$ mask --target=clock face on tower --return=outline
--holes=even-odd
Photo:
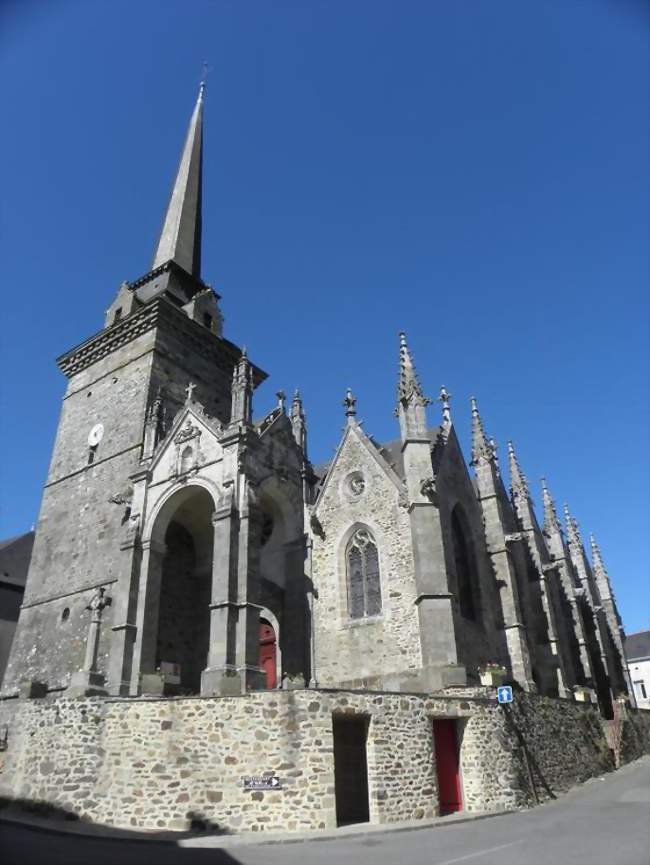
[[[103,436],[104,432],[104,428],[103,424],[99,423],[92,427],[88,435],[88,439],[87,439],[89,447],[94,447],[99,444]]]

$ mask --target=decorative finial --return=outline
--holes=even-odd
[[[247,347],[245,344],[242,348],[241,357],[243,358],[247,358]]]
[[[281,389],[282,390],[276,391],[276,395],[278,399],[278,407],[283,414],[285,410],[285,405],[286,395],[285,391]]]
[[[513,499],[525,499],[529,498],[529,492],[527,480],[518,462],[512,441],[508,440],[507,444],[509,459],[509,465],[511,484]]]
[[[188,403],[192,402],[194,398],[193,395],[194,391],[196,388],[196,384],[190,381],[185,389],[186,397],[186,402]]]
[[[404,407],[411,402],[420,406],[426,406],[431,404],[431,399],[425,396],[416,373],[415,367],[406,342],[406,334],[401,331],[399,335],[400,341],[400,364],[398,388],[398,409],[401,402]]]
[[[475,467],[482,462],[493,462],[498,472],[497,448],[497,442],[492,438],[486,435],[478,409],[476,398],[471,396],[472,422],[472,443],[471,460],[470,464]]]
[[[348,419],[353,418],[356,414],[356,403],[357,401],[352,392],[351,388],[348,387],[346,393],[345,399],[342,403],[345,409],[345,414]]]
[[[582,544],[579,527],[577,522],[570,512],[566,502],[564,505],[564,514],[568,538],[573,542],[580,545]]]
[[[553,534],[561,533],[561,526],[552,497],[547,486],[546,479],[542,477],[541,482],[542,486],[543,508],[543,532],[548,538]]]
[[[452,396],[442,384],[438,400],[442,405],[443,424],[451,424],[450,401]]]

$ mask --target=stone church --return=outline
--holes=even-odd
[[[543,522],[538,522],[527,481],[510,442],[507,455],[511,489],[507,489],[494,443],[473,400],[471,472],[458,443],[447,390],[440,391],[441,415],[433,427],[426,413],[431,401],[419,380],[405,334],[396,346],[398,438],[378,443],[356,420],[356,399],[349,389],[343,403],[347,423],[332,462],[314,467],[308,458],[306,413],[298,390],[287,402],[284,392],[262,418],[253,414],[253,392],[268,374],[224,335],[218,295],[201,277],[202,124],[203,85],[191,118],[159,242],[149,272],[119,287],[102,329],[59,357],[58,364],[68,381],[42,503],[26,590],[3,688],[5,699],[20,695],[141,697],[232,696],[260,690],[333,689],[424,694],[478,685],[482,674],[495,669],[526,693],[597,702],[605,718],[611,716],[614,698],[629,690],[621,619],[600,550],[592,538],[589,559],[576,521],[565,508],[563,529],[548,488],[543,485]]]

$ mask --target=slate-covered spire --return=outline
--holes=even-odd
[[[508,448],[509,467],[512,495],[515,500],[520,499],[525,502],[530,497],[528,485],[526,478],[518,462],[514,449],[513,443],[509,440],[507,444]]]
[[[604,564],[600,549],[592,533],[590,539],[593,567],[593,571],[600,593],[602,599],[611,599],[612,595],[610,579],[606,568]]]
[[[481,462],[492,462],[496,464],[496,442],[486,434],[483,425],[478,409],[477,402],[475,397],[471,397],[472,423],[472,438],[471,465],[476,466]]]
[[[202,81],[197,100],[191,119],[160,237],[152,265],[153,270],[171,260],[195,278],[200,279],[201,250],[202,198],[202,127],[203,97],[205,85]]]
[[[406,333],[400,332],[400,352],[398,390],[398,409],[400,403],[405,406],[410,403],[414,402],[419,405],[424,406],[431,404],[431,399],[425,396],[419,381],[411,355],[406,340]]]
[[[543,533],[549,538],[552,534],[561,534],[561,526],[554,503],[547,486],[545,478],[541,478],[542,485],[543,507]]]

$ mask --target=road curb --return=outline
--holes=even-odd
[[[301,833],[256,833],[212,835],[208,833],[202,834],[173,833],[160,837],[162,833],[151,833],[151,837],[126,829],[113,829],[92,824],[85,824],[71,821],[72,826],[49,825],[43,820],[36,821],[16,815],[0,815],[0,826],[4,824],[26,828],[39,833],[63,835],[70,837],[81,837],[121,843],[125,841],[153,845],[172,845],[187,848],[212,848],[261,844],[272,845],[365,838],[386,833],[399,833],[438,827],[442,828],[512,814],[518,811],[483,812],[450,819],[445,817],[391,824],[364,824],[358,828],[344,827],[337,830],[317,830]]]

